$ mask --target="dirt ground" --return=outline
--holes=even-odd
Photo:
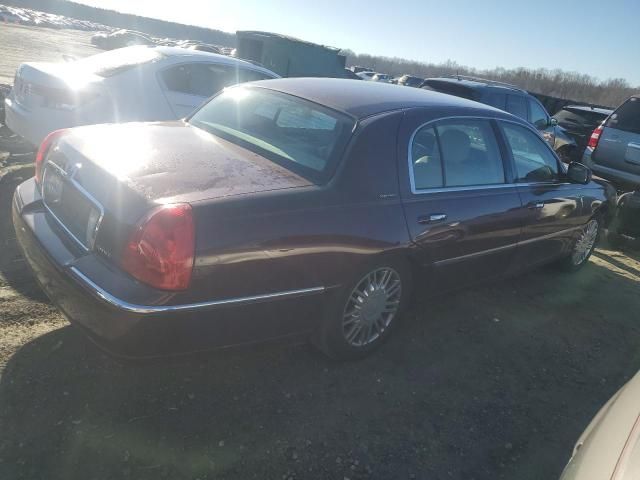
[[[119,363],[99,352],[49,304],[38,288],[18,250],[10,219],[10,198],[17,183],[33,174],[32,155],[0,156],[0,479],[252,479],[514,479],[533,480],[558,478],[578,436],[602,404],[640,368],[640,326],[638,321],[640,258],[600,247],[584,270],[571,276],[547,267],[518,278],[430,300],[418,300],[390,341],[373,356],[355,363],[331,363],[307,345],[265,345],[177,359],[128,364]]]

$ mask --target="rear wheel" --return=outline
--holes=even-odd
[[[314,342],[329,357],[337,359],[354,359],[364,356],[382,344],[393,329],[406,306],[410,291],[410,275],[406,266],[399,262],[385,262],[368,269],[351,282],[336,296],[329,309],[323,325]]]
[[[587,262],[592,254],[599,236],[601,225],[600,219],[598,217],[594,217],[583,227],[574,245],[570,255],[563,260],[562,266],[569,271],[576,271],[583,267]]]

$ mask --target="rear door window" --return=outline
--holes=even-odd
[[[189,64],[184,64],[169,68],[161,73],[162,78],[166,87],[170,91],[203,97],[209,97],[228,86],[249,81],[262,80],[270,77],[259,72],[240,68],[240,69],[225,65],[206,63],[193,63]]]
[[[470,119],[458,119],[439,122],[436,127],[426,126],[416,132],[411,147],[411,161],[413,185],[415,190],[444,187],[485,186],[505,183],[505,177],[503,164],[493,130],[489,121]]]
[[[526,100],[524,96],[518,95],[507,95],[506,111],[516,116],[525,120],[528,120]]]
[[[449,187],[502,184],[505,180],[503,164],[493,130],[489,121],[483,120],[462,119],[445,121],[438,124],[436,128],[444,166],[445,186]]]
[[[630,98],[617,109],[609,118],[606,124],[607,127],[615,128],[617,129],[634,133],[640,133],[640,98]]]
[[[519,125],[505,122],[500,122],[502,129],[515,164],[517,181],[522,182],[546,182],[558,180],[559,175],[559,170],[558,161],[541,137],[527,128]]]

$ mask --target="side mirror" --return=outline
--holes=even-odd
[[[591,181],[592,175],[591,169],[579,162],[571,162],[568,167],[566,176],[570,182],[580,184],[587,184]]]
[[[558,124],[558,120],[556,118],[552,117],[550,119],[549,125],[552,126],[557,126]]]

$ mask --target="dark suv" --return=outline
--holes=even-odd
[[[435,78],[426,79],[421,87],[429,90],[433,90],[465,98],[486,104],[508,112],[531,123],[535,127],[563,161],[567,163],[577,158],[577,146],[575,140],[566,133],[548,113],[540,102],[526,91],[509,84],[474,77],[460,76],[453,77]]]
[[[567,134],[573,137],[577,144],[577,153],[582,156],[592,132],[614,111],[609,109],[592,107],[583,105],[567,105],[552,116],[557,120],[559,126],[565,129]]]

